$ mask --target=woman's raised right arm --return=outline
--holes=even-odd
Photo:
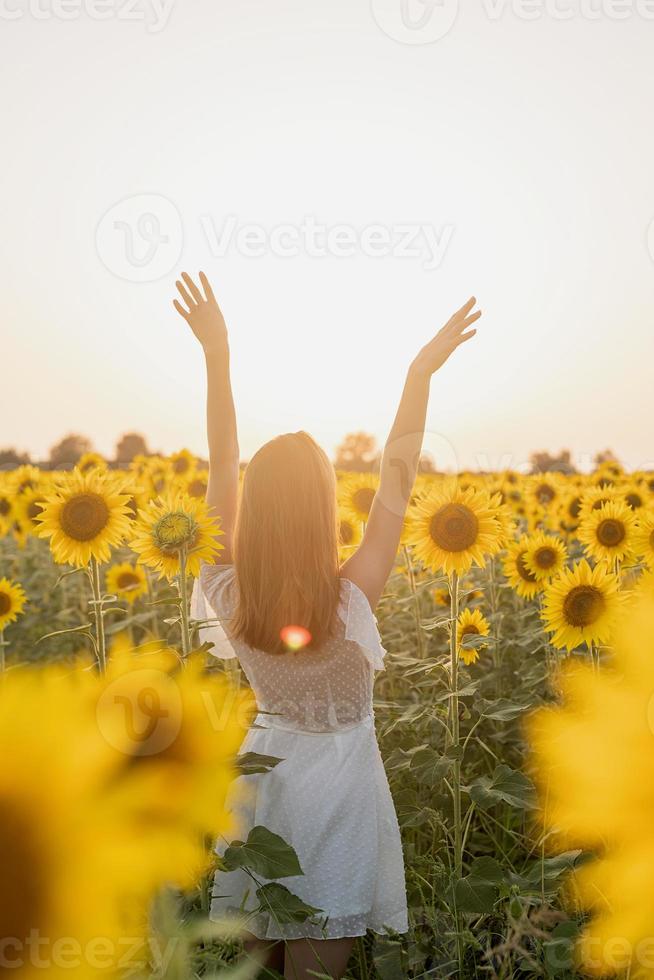
[[[454,315],[432,340],[425,345],[410,366],[395,420],[384,449],[381,464],[379,489],[373,503],[362,543],[355,553],[341,568],[342,575],[355,582],[367,596],[373,609],[378,602],[395,561],[404,519],[417,473],[423,441],[431,377],[448,359],[456,348],[474,336],[477,331],[470,326],[481,316],[481,311],[472,312],[477,300],[473,297]]]

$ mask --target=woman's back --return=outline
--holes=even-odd
[[[365,596],[355,584],[346,579],[340,581],[340,599],[330,637],[320,648],[273,654],[252,648],[231,634],[229,624],[238,603],[237,583],[233,566],[207,565],[202,570],[201,583],[204,594],[211,607],[210,613],[220,620],[224,633],[217,644],[216,654],[224,658],[237,657],[246,675],[266,724],[295,731],[318,732],[340,731],[358,724],[373,715],[372,698],[374,669],[382,669],[384,653],[373,613]]]

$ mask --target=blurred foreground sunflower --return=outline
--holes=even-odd
[[[594,857],[573,874],[569,890],[571,900],[590,914],[577,947],[577,966],[584,976],[627,976],[635,980],[654,977],[652,938],[654,931],[654,775],[654,591],[632,607],[617,627],[613,660],[600,674],[578,665],[563,672],[563,705],[540,710],[530,719],[528,730],[533,751],[533,770],[541,791],[544,832],[557,848],[579,847],[594,851]]]

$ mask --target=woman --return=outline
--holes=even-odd
[[[375,736],[372,701],[374,671],[383,668],[383,650],[373,613],[394,563],[421,451],[431,378],[458,346],[477,333],[471,326],[481,316],[472,297],[411,362],[396,418],[382,457],[379,488],[372,505],[362,542],[356,552],[339,568],[335,473],[325,454],[305,432],[284,435],[264,445],[247,466],[237,515],[239,456],[226,324],[205,274],[200,272],[200,287],[184,272],[175,306],[204,348],[208,380],[207,421],[211,465],[206,502],[221,519],[223,548],[214,565],[202,567],[201,588],[212,615],[220,621],[228,644],[221,644],[218,656],[237,656],[256,696],[259,713],[242,749],[284,759],[270,773],[246,778],[253,785],[241,807],[239,832],[244,839],[253,826],[265,826],[295,848],[303,874],[283,879],[283,884],[319,913],[300,923],[279,922],[272,910],[260,912],[255,892],[262,883],[241,870],[216,874],[211,915],[218,918],[231,907],[253,910],[248,927],[257,940],[279,944],[270,959],[289,978],[305,978],[315,971],[338,978],[344,974],[355,938],[371,930],[406,932],[407,912],[399,828]],[[300,627],[301,650],[288,643],[288,626]]]

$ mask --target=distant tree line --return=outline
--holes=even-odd
[[[72,433],[64,437],[50,449],[47,461],[34,462],[28,453],[12,448],[0,449],[0,470],[10,470],[18,466],[32,462],[44,469],[71,469],[85,453],[94,451],[90,439],[80,434]],[[379,470],[381,455],[374,436],[360,431],[347,434],[337,449],[334,463],[339,470],[354,472],[374,472]],[[121,436],[116,445],[113,459],[109,464],[118,468],[125,467],[138,455],[158,455],[149,450],[145,437],[138,432],[130,432]],[[569,474],[578,472],[571,460],[570,450],[562,450],[557,454],[541,451],[532,453],[530,459],[531,473],[559,472]],[[437,462],[427,455],[422,455],[419,465],[419,473],[438,473]],[[595,466],[617,458],[610,449],[595,455]]]

